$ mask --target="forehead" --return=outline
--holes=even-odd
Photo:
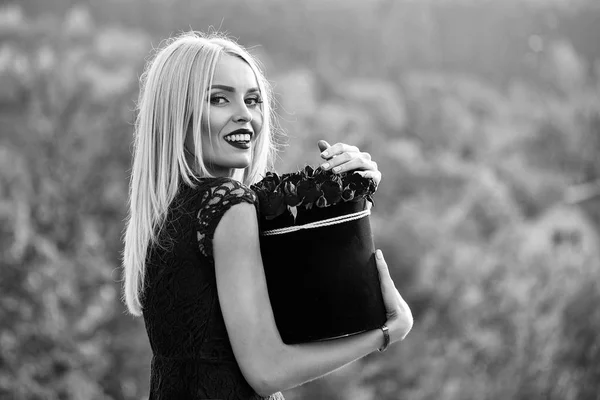
[[[220,84],[234,87],[235,88],[244,91],[251,88],[257,88],[258,86],[256,78],[254,73],[250,66],[243,60],[241,58],[227,54],[223,54],[217,63],[213,79],[213,84]]]

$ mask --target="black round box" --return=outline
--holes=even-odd
[[[326,226],[273,235],[261,235],[261,250],[270,299],[278,329],[284,342],[290,344],[330,339],[353,334],[381,327],[386,321],[386,314],[381,292],[379,277],[374,256],[374,244],[368,215],[354,220]],[[310,210],[303,210],[296,219],[296,225],[359,212],[365,209],[367,201],[363,199],[357,202],[342,203],[324,208],[314,207]],[[261,221],[261,230],[270,225],[269,221]]]

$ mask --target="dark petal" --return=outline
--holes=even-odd
[[[274,207],[278,207],[283,201],[284,197],[283,193],[279,191],[276,191],[268,194],[268,201],[271,206]]]
[[[370,193],[374,193],[375,192],[377,188],[374,180],[372,179],[370,179],[369,182],[369,186],[368,190]]]
[[[280,215],[284,211],[280,208],[285,207],[284,196],[282,192],[277,191],[269,193],[267,198],[265,202],[260,204],[260,208],[262,213],[266,216],[272,217]]]
[[[317,207],[321,207],[321,208],[329,206],[328,205],[328,203],[325,197],[323,196],[322,196],[318,198],[316,202]]]
[[[262,204],[266,204],[268,201],[268,196],[267,194],[263,189],[255,191],[255,192],[258,198],[259,203]]]
[[[302,198],[301,198],[297,195],[286,195],[284,199],[286,205],[292,207],[298,206],[302,202]]]
[[[324,173],[320,173],[322,174],[315,175],[315,181],[320,184],[325,182],[329,180],[330,179],[328,175]]]
[[[267,217],[271,216],[271,210],[268,201],[264,201],[266,202],[261,202],[259,205],[259,209],[262,216]]]
[[[341,188],[343,185],[343,180],[342,176],[336,174],[332,174],[331,176],[331,180],[334,182],[336,182]]]
[[[333,181],[325,181],[321,186],[321,190],[328,204],[335,204],[340,201],[341,197],[342,189],[338,183]]]
[[[298,183],[297,192],[298,196],[304,199],[304,203],[313,202],[320,195],[320,191],[317,190],[316,186],[316,182],[312,179],[307,179]],[[317,196],[315,198],[315,191],[317,192]]]
[[[291,183],[297,186],[300,181],[301,181],[303,177],[301,173],[299,172],[295,172],[297,173],[289,174],[286,180]]]
[[[361,175],[357,173],[353,172],[347,176],[347,179],[350,181],[358,182],[366,179]]]
[[[311,203],[317,200],[322,194],[321,190],[317,187],[316,183],[313,182],[313,184],[309,189],[304,197],[304,203]]]
[[[296,195],[297,193],[297,189],[295,184],[291,182],[287,181],[286,181],[283,187],[285,195]]]

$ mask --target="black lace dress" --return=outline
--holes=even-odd
[[[212,249],[212,239],[216,228],[223,214],[233,205],[244,202],[256,205],[256,196],[253,191],[240,183],[228,178],[207,178],[194,190],[183,183],[170,207],[164,228],[160,235],[160,246],[154,246],[149,250],[143,297],[143,315],[153,355],[151,367],[150,400],[220,399],[259,399],[284,400],[280,392],[266,398],[256,394],[242,375],[233,353],[224,322],[218,298]]]

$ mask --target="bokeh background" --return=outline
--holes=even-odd
[[[147,398],[150,351],[142,320],[127,315],[120,299],[120,264],[138,80],[148,55],[167,37],[184,30],[219,30],[230,34],[260,57],[276,91],[283,135],[278,171],[284,172],[318,162],[317,139],[350,142],[371,153],[384,173],[371,218],[377,245],[383,249],[397,286],[414,310],[415,326],[405,341],[380,354],[372,354],[322,379],[285,392],[287,399],[416,400],[466,400],[497,399],[600,400],[600,8],[597,1],[553,0],[440,1],[360,0],[159,0],[23,0],[0,2],[0,399],[130,400]]]

